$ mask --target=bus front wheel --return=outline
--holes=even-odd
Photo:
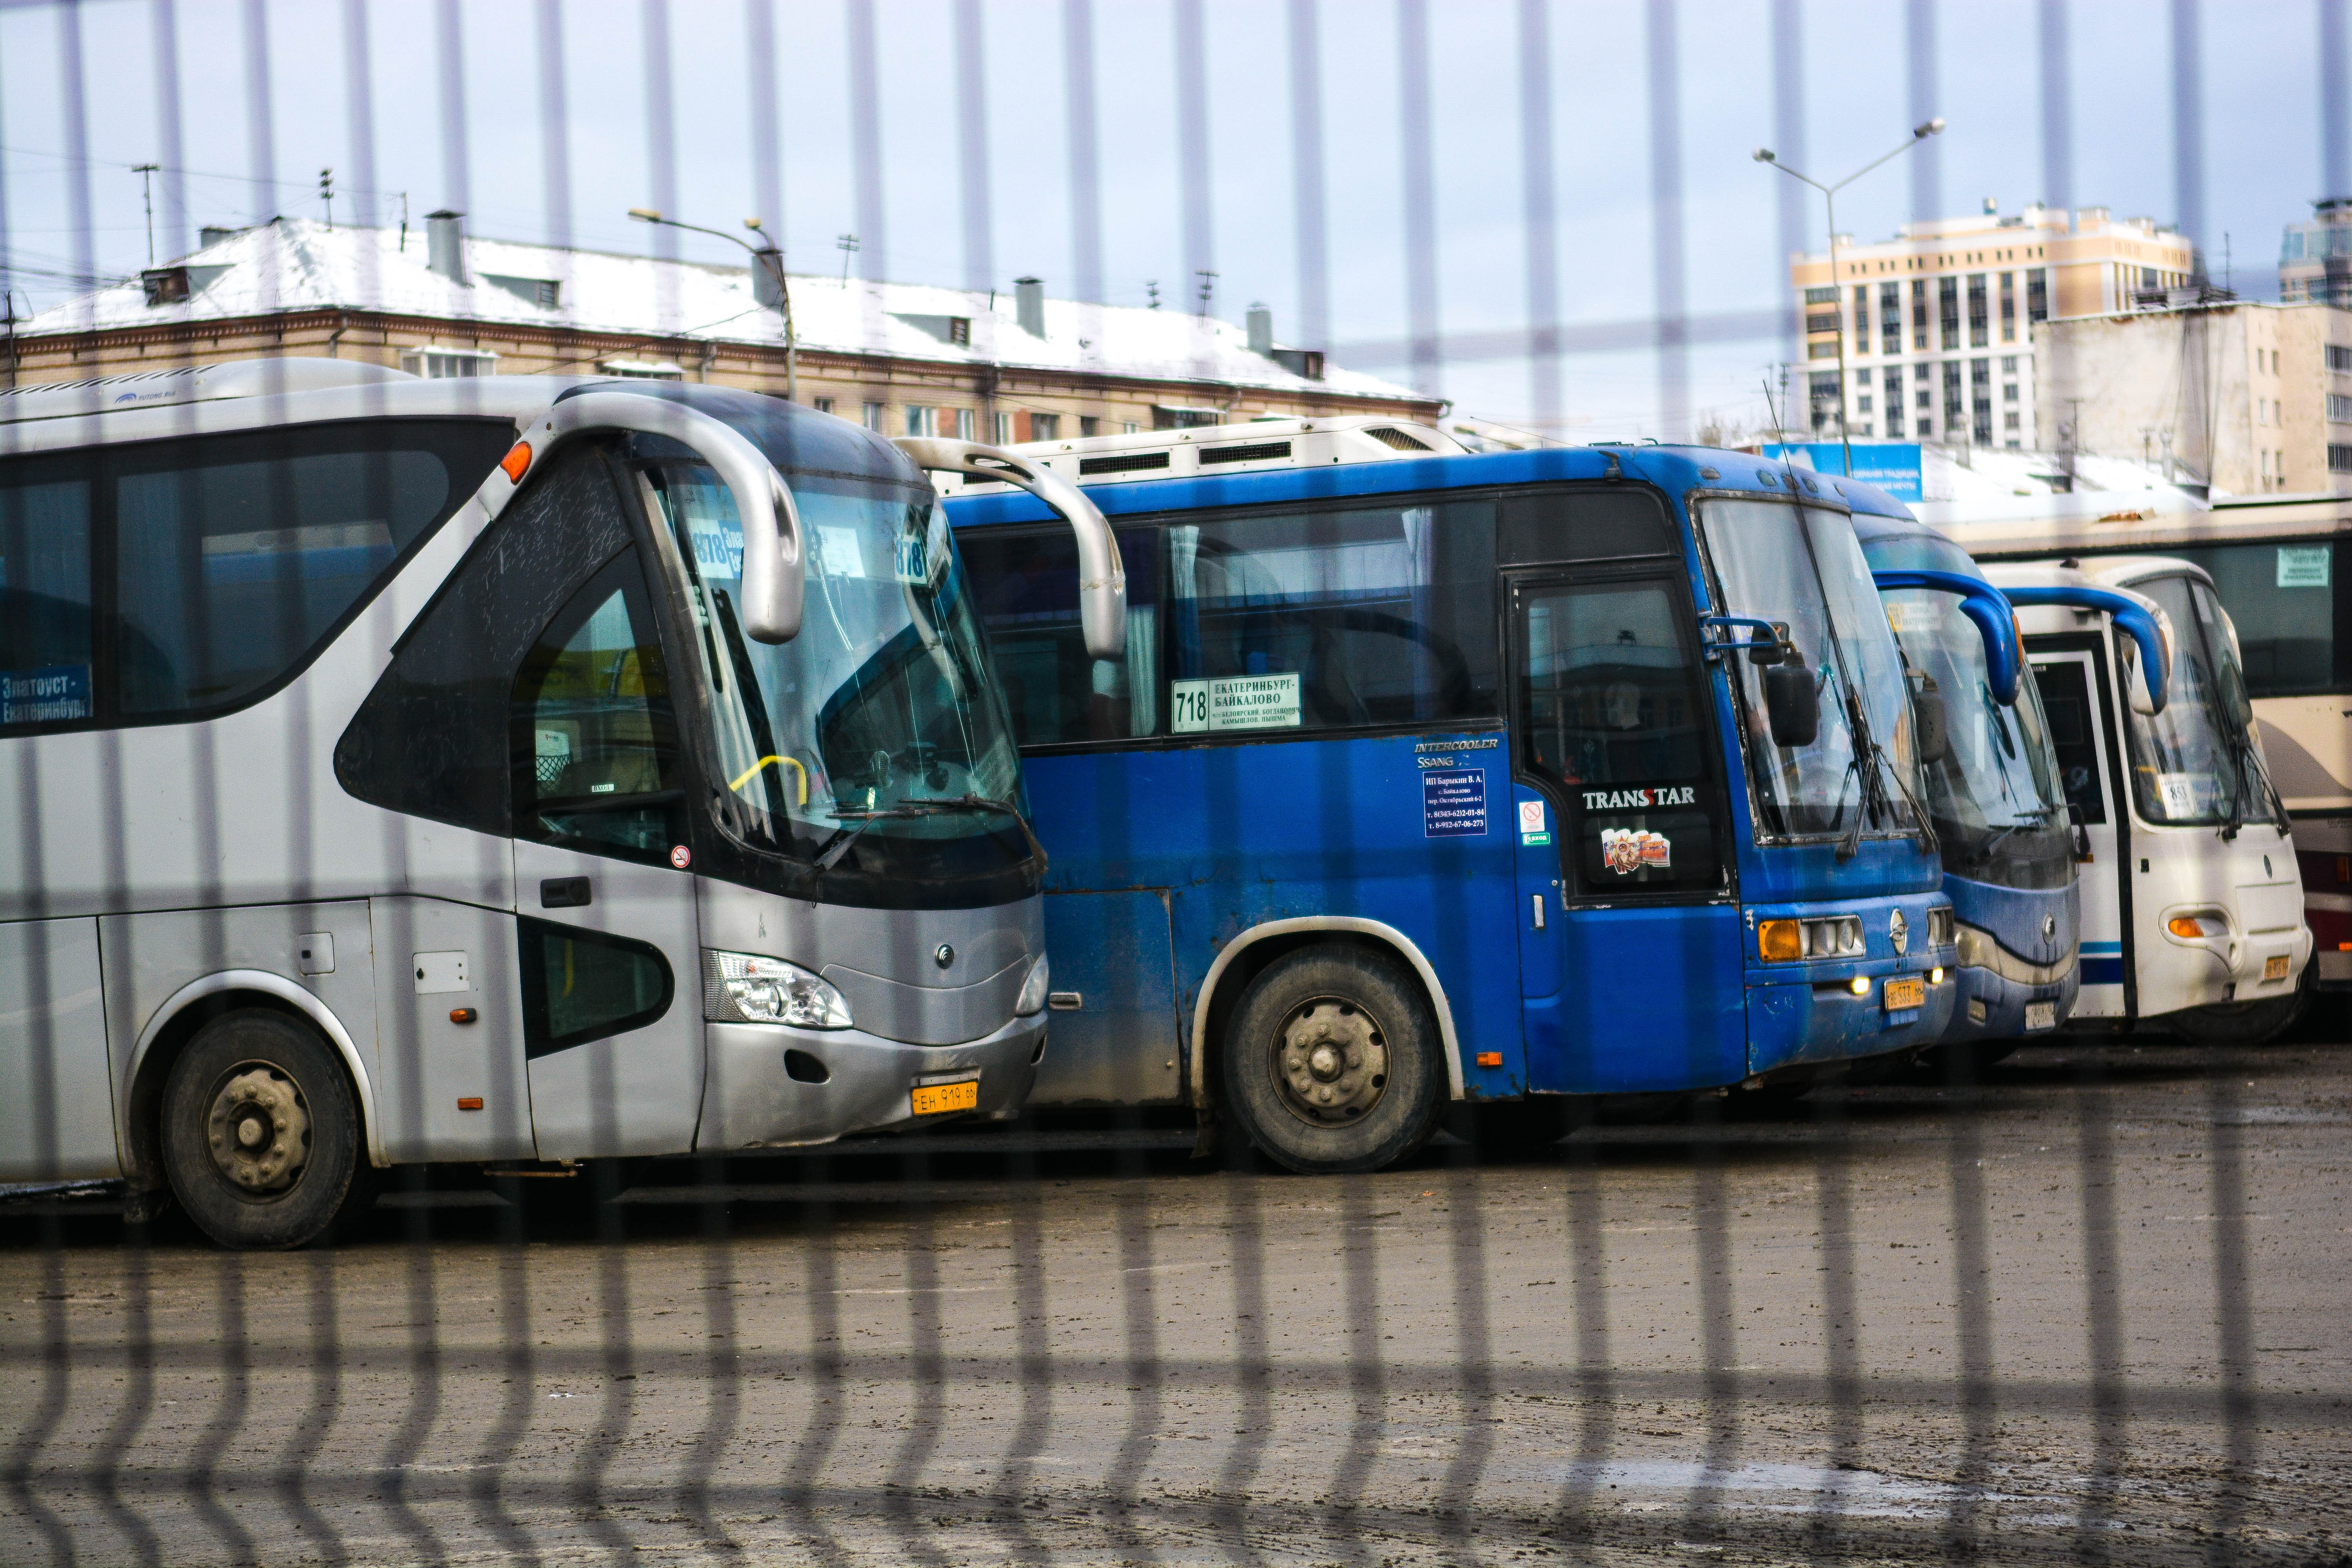
[[[163,1100],[161,1143],[169,1184],[183,1210],[214,1240],[231,1249],[294,1249],[324,1238],[373,1192],[356,1103],[341,1065],[316,1032],[301,1022],[265,1008],[230,1012],[205,1025],[171,1068]]]
[[[1259,1149],[1293,1171],[1309,1173],[1369,1172],[1388,1166],[1416,1151],[1434,1131],[1446,1084],[1436,1021],[1422,988],[1396,963],[1360,949],[1329,944],[1302,950],[1277,960],[1254,980],[1241,1000],[1227,1034],[1223,1075],[1227,1102]]]

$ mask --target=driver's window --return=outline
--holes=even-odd
[[[683,839],[683,800],[677,730],[667,672],[635,552],[630,549],[607,564],[551,620],[524,660],[512,689],[517,834],[633,858],[665,859]]]

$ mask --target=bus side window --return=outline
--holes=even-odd
[[[1125,663],[1088,658],[1078,622],[1076,545],[1066,526],[1041,531],[982,531],[960,534],[956,542],[989,633],[992,662],[1004,691],[1017,744],[1024,746],[1151,735],[1158,726],[1157,531],[1122,529],[1118,532],[1128,584],[1128,656]]]
[[[391,810],[444,821],[503,837],[514,830],[509,812],[514,747],[509,707],[509,678],[530,652],[550,616],[627,544],[631,534],[605,459],[591,448],[559,452],[483,534],[395,646],[391,664],[336,742],[337,782],[354,797]]]
[[[2096,721],[2085,679],[2085,665],[2072,659],[2033,667],[2058,761],[2066,801],[2079,811],[2084,824],[2103,824],[2107,821],[2093,726]]]
[[[87,479],[19,469],[0,487],[0,725],[78,721],[92,717],[92,616],[90,486]]]
[[[684,842],[681,778],[676,722],[667,672],[636,552],[633,548],[612,560],[558,612],[522,662],[512,694],[516,834],[651,861],[666,859],[672,846]]]

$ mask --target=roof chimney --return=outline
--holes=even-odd
[[[1249,351],[1263,355],[1271,355],[1274,348],[1273,320],[1270,309],[1263,303],[1253,303],[1245,313]]]
[[[1015,279],[1016,312],[1018,324],[1024,331],[1042,339],[1045,335],[1045,300],[1042,280],[1034,276]]]
[[[462,285],[468,282],[465,262],[463,215],[446,208],[427,214],[426,220],[429,269]]]

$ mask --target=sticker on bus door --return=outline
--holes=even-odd
[[[1531,847],[1549,846],[1552,841],[1546,821],[1545,805],[1541,800],[1518,802],[1518,824],[1522,845]]]
[[[1456,769],[1425,772],[1419,775],[1423,789],[1424,837],[1483,837],[1486,831],[1484,769]]]

